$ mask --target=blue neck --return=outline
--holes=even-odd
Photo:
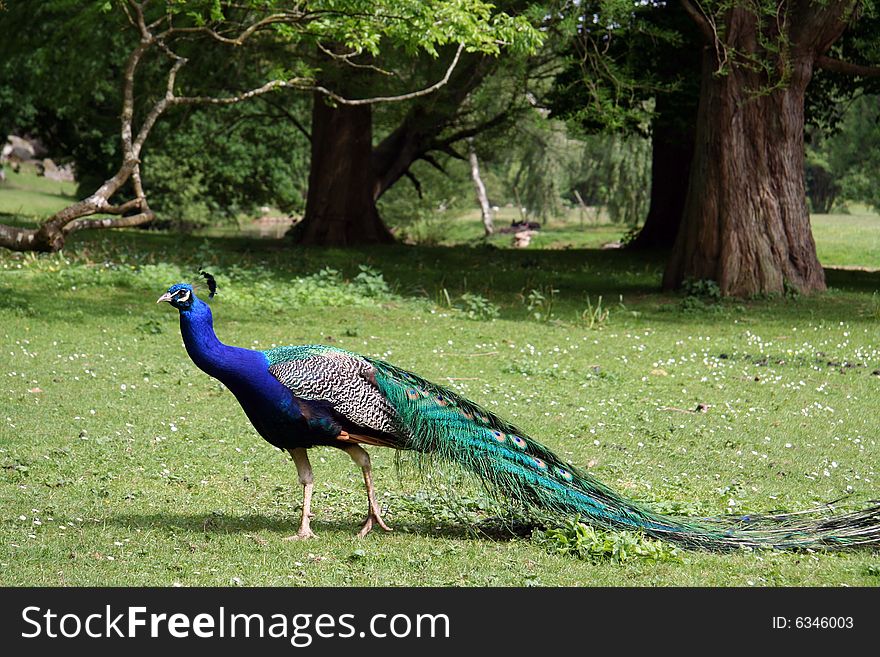
[[[195,297],[189,309],[180,311],[180,320],[181,332],[186,349],[193,362],[202,370],[213,377],[217,378],[232,390],[251,379],[260,369],[265,370],[266,362],[265,356],[262,352],[224,345],[216,336],[214,331],[212,314],[209,305]]]
[[[181,332],[186,349],[193,362],[206,373],[222,382],[235,396],[257,431],[268,441],[277,447],[284,448],[292,444],[290,440],[312,440],[298,401],[290,390],[269,372],[269,360],[264,352],[225,345],[214,334],[212,314],[208,305],[193,295],[192,305],[188,309],[180,311]],[[323,437],[327,430],[318,433]]]

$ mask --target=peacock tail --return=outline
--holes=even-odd
[[[880,506],[834,516],[810,512],[770,516],[727,517],[698,520],[661,514],[616,492],[585,471],[567,464],[545,446],[516,427],[476,404],[450,390],[381,360],[360,357],[373,365],[376,385],[395,412],[399,435],[405,436],[397,447],[434,455],[458,465],[476,475],[490,493],[537,512],[569,518],[576,515],[591,524],[610,529],[637,529],[655,537],[692,548],[721,550],[739,547],[794,549],[822,547],[832,549],[880,542]]]

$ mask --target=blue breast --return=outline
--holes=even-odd
[[[258,433],[270,443],[280,448],[308,446],[324,442],[329,438],[325,412],[316,407],[308,419],[303,415],[302,408],[312,409],[312,404],[298,399],[268,371],[269,362],[264,352],[225,345],[215,336],[210,308],[202,301],[195,299],[190,309],[180,312],[181,331],[186,349],[194,363],[206,373],[219,380],[233,393]]]

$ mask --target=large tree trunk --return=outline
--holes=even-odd
[[[652,163],[650,207],[643,228],[627,248],[640,250],[669,249],[674,245],[682,219],[694,149],[694,127],[696,111],[696,93],[689,107],[669,107],[667,97],[661,94],[657,99],[657,114],[652,127]]]
[[[392,243],[394,238],[379,216],[374,196],[375,179],[371,165],[372,145],[372,113],[370,105],[331,107],[323,97],[316,93],[312,114],[311,145],[311,162],[305,216],[294,229],[294,240],[301,244],[343,246],[361,244]]]
[[[305,244],[344,245],[393,242],[394,238],[382,221],[376,207],[377,200],[402,177],[409,176],[419,191],[419,183],[408,170],[415,161],[421,159],[442,170],[442,166],[430,155],[430,151],[438,150],[461,158],[450,146],[456,141],[499,124],[507,117],[503,114],[441,140],[437,137],[455,120],[462,104],[496,64],[494,59],[477,53],[464,55],[448,83],[441,89],[415,102],[397,127],[373,149],[370,105],[331,108],[321,97],[316,97],[312,117],[312,155],[305,218],[290,231],[295,241]],[[366,86],[369,79],[355,76],[349,75],[344,84]],[[370,90],[361,88],[358,93],[368,94]]]
[[[696,146],[681,229],[664,276],[664,289],[676,288],[686,279],[710,279],[716,281],[724,295],[744,296],[779,293],[788,286],[805,293],[825,290],[824,274],[816,253],[805,196],[803,135],[805,90],[812,73],[812,58],[802,56],[793,60],[789,84],[768,93],[756,93],[764,81],[744,67],[733,65],[725,75],[712,75],[716,65],[714,49],[705,49],[703,79],[697,125]]]

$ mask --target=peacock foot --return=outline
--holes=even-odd
[[[282,540],[287,541],[296,541],[317,538],[317,535],[308,527],[301,527],[298,532],[294,535],[286,537]]]
[[[379,513],[371,511],[367,517],[357,535],[358,538],[363,538],[370,532],[375,524],[377,525],[387,532],[393,531],[384,521]]]

